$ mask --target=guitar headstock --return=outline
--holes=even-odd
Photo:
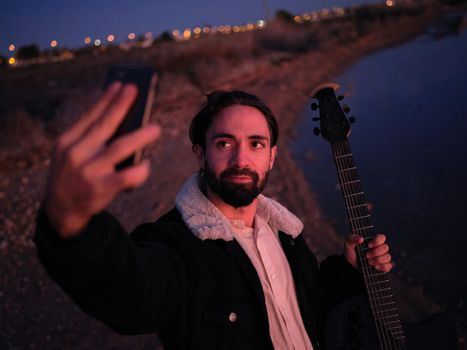
[[[328,141],[332,144],[341,141],[346,141],[350,132],[350,123],[354,122],[356,118],[350,117],[348,120],[345,114],[351,111],[347,105],[341,106],[339,101],[343,99],[343,96],[336,96],[335,92],[339,87],[339,85],[335,83],[326,83],[320,85],[312,91],[312,97],[317,99],[319,103],[312,103],[311,108],[313,110],[319,109],[319,118],[313,118],[314,121],[320,120],[320,128],[315,127],[314,132],[316,135],[321,134]]]

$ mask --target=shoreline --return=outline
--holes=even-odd
[[[256,60],[254,52],[248,52],[245,59],[240,55],[230,58],[238,50],[251,49],[258,40],[265,40],[271,35],[288,37],[281,28],[272,28],[271,32],[245,35],[242,43],[231,42],[222,48],[225,57],[207,69],[214,62],[207,60],[194,64],[187,55],[204,53],[203,44],[212,51],[216,42],[212,40],[204,42],[191,42],[177,48],[169,47],[168,51],[178,57],[179,62],[193,63],[188,72],[181,74],[175,69],[162,70],[152,119],[162,125],[163,133],[161,140],[146,150],[146,156],[151,159],[152,173],[146,184],[131,193],[119,195],[109,208],[129,230],[142,222],[154,220],[173,206],[173,199],[187,176],[196,171],[187,134],[189,121],[203,101],[203,93],[215,89],[244,89],[262,97],[277,115],[281,130],[279,154],[265,194],[277,199],[305,222],[305,239],[319,259],[340,252],[343,240],[325,219],[313,191],[292,156],[289,141],[305,106],[309,101],[309,92],[320,83],[331,80],[364,57],[374,52],[403,43],[421,34],[426,26],[441,15],[434,9],[418,17],[406,17],[389,22],[377,23],[363,36],[346,37],[332,36],[326,45],[304,53],[273,51],[262,54]],[[106,347],[121,349],[136,347],[141,349],[154,348],[157,343],[157,335],[131,337],[119,336],[85,315],[48,278],[37,261],[32,241],[35,213],[38,208],[49,162],[47,154],[50,143],[45,145],[45,156],[39,155],[31,167],[12,169],[0,172],[0,193],[10,201],[0,205],[3,236],[0,240],[0,263],[5,269],[5,278],[0,279],[0,288],[2,323],[6,327],[0,333],[5,340],[5,348],[25,346],[32,347],[30,341],[37,347],[46,347],[57,343],[66,344],[69,348]],[[420,292],[395,278],[393,284],[404,319],[412,321],[440,311],[439,307]],[[96,83],[103,75],[88,77],[85,73],[84,77],[76,77],[77,81],[65,98],[65,103],[75,108],[92,100],[97,93]],[[144,60],[157,62],[157,49],[146,53]],[[353,23],[338,23],[345,35]],[[60,73],[50,73],[48,79],[58,79]],[[84,95],[72,104],[77,91]],[[117,60],[111,57],[102,60],[106,63]],[[395,30],[404,25],[404,34]],[[91,67],[84,71],[95,72],[97,67]],[[31,69],[36,74],[45,67]],[[127,59],[132,59],[136,53],[129,53]],[[36,83],[31,82],[29,86],[33,89]],[[59,67],[68,67],[68,61]],[[232,59],[237,67],[232,69]],[[58,330],[60,335],[53,335]]]

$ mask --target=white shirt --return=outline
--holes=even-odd
[[[234,237],[249,257],[257,272],[263,289],[269,322],[269,330],[273,345],[276,350],[313,350],[312,345],[304,326],[298,305],[292,274],[277,234],[273,232],[266,219],[256,215],[254,229],[246,226],[243,221],[234,219],[230,220]]]

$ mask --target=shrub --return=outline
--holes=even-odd
[[[32,45],[28,45],[20,47],[18,49],[16,56],[19,60],[25,60],[37,58],[39,57],[40,53],[39,47],[35,44],[30,44]]]
[[[7,65],[7,59],[4,57],[0,55],[0,68],[7,67],[8,63]]]
[[[276,11],[276,15],[275,15],[278,20],[287,23],[295,23],[294,20],[294,16],[289,12],[283,9]]]

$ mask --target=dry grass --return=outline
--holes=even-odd
[[[2,127],[0,130],[0,171],[4,172],[16,168],[25,168],[30,166],[45,157],[50,151],[52,141],[50,137],[47,133],[41,120],[33,117],[23,109],[16,109],[2,116]]]

